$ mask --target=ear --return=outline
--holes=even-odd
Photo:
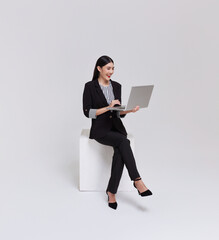
[[[98,71],[101,72],[101,67],[99,66],[97,66]]]

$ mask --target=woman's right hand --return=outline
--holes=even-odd
[[[114,105],[119,104],[117,105],[121,105],[120,101],[118,100],[112,100],[112,101],[109,106],[110,107],[114,107]]]

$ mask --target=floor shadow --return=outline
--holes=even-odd
[[[134,200],[130,198],[130,197],[126,195],[127,196],[123,195],[120,195],[118,198],[118,202],[120,198],[123,202],[124,202],[134,207],[143,212],[148,212],[148,208],[144,206],[141,204],[140,204]]]

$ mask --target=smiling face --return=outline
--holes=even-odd
[[[107,82],[105,81],[109,81],[111,76],[114,72],[114,64],[111,62],[102,67],[98,66],[97,68],[99,72],[99,79],[102,79],[100,80]]]

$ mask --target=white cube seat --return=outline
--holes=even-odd
[[[107,187],[111,172],[111,168],[113,153],[113,147],[104,145],[99,143],[93,139],[89,139],[89,135],[90,131],[89,129],[82,129],[80,137],[80,147],[79,178],[79,187],[80,191],[105,191]],[[120,183],[117,191],[133,191],[133,187],[132,182],[128,174],[126,167],[124,165],[124,168]],[[128,134],[128,138],[130,142],[133,153],[134,153],[134,138],[132,134]]]

